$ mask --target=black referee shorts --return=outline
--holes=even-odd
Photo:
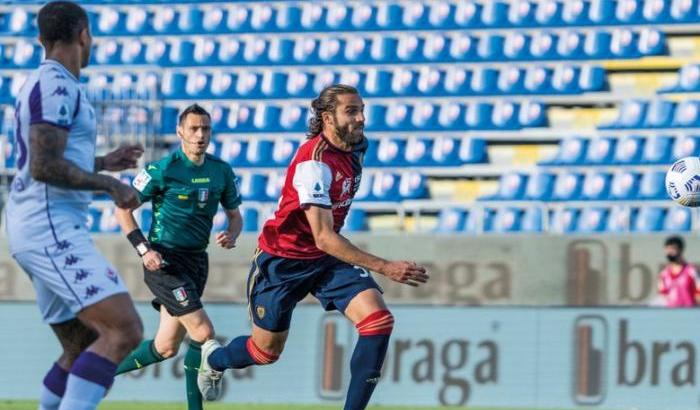
[[[160,306],[164,306],[169,314],[176,317],[199,310],[203,307],[201,299],[208,277],[208,254],[204,251],[186,251],[166,248],[152,243],[152,248],[160,253],[167,265],[156,271],[150,271],[144,267],[145,283],[155,296],[152,302],[153,307],[160,312]]]

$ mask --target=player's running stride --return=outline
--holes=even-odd
[[[47,57],[25,82],[15,103],[15,134],[18,146],[17,173],[13,180],[6,210],[6,225],[11,254],[32,281],[43,320],[52,327],[63,348],[61,356],[45,376],[40,396],[39,410],[95,410],[113,381],[117,365],[142,339],[142,325],[127,290],[114,267],[100,254],[91,239],[86,225],[89,205],[94,190],[106,191],[118,206],[129,207],[138,203],[137,191],[110,176],[99,174],[101,170],[117,171],[134,167],[143,150],[140,146],[125,146],[103,157],[95,157],[96,135],[95,112],[79,87],[80,70],[88,64],[92,40],[86,11],[73,2],[59,1],[42,6],[38,14],[39,38]]]
[[[214,217],[220,203],[228,219],[227,230],[217,233],[216,243],[223,248],[232,250],[242,229],[242,218],[238,208],[242,200],[234,182],[235,176],[229,164],[206,153],[211,137],[211,121],[209,113],[195,103],[179,115],[177,133],[182,143],[179,149],[162,159],[146,166],[133,181],[133,186],[138,190],[141,202],[152,202],[153,212],[149,241],[145,238],[132,213],[133,209],[117,209],[116,216],[122,229],[143,260],[145,282],[155,296],[153,305],[160,313],[160,324],[154,339],[145,341],[120,364],[116,374],[128,372],[176,356],[186,332],[190,338],[189,348],[184,360],[188,410],[202,410],[202,399],[197,384],[197,375],[201,361],[201,344],[215,336],[213,326],[202,305],[201,298],[208,276],[208,257],[206,251]]]
[[[264,225],[248,281],[249,310],[253,320],[252,335],[238,337],[223,348],[214,339],[204,344],[202,370],[198,383],[205,398],[216,398],[220,391],[218,373],[227,369],[270,364],[278,360],[288,335],[292,313],[297,303],[311,292],[326,310],[338,310],[356,325],[359,336],[350,364],[352,376],[345,404],[345,410],[365,409],[377,382],[395,320],[383,301],[380,289],[368,271],[375,271],[397,282],[415,286],[428,280],[425,268],[409,261],[389,261],[360,250],[339,233],[361,180],[362,162],[367,146],[363,131],[365,118],[363,112],[364,104],[357,90],[347,85],[333,85],[324,89],[312,103],[313,117],[310,122],[307,141],[301,145],[289,167],[278,208],[273,218]]]

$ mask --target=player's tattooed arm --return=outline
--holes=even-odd
[[[85,171],[64,157],[69,132],[61,128],[45,123],[41,123],[30,126],[30,145],[31,149],[30,162],[30,173],[35,180],[66,189],[106,191],[111,195],[117,205],[128,207],[139,199],[133,189],[123,184],[118,180],[109,176]]]

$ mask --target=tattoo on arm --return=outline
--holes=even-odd
[[[117,181],[108,176],[85,171],[70,161],[65,159],[63,155],[67,144],[68,132],[62,129],[48,124],[35,124],[30,127],[30,145],[31,149],[30,160],[30,171],[33,178],[39,181],[58,187],[79,190],[108,190]]]

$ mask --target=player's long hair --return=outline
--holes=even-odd
[[[322,132],[323,128],[323,113],[328,112],[334,114],[337,107],[338,99],[338,95],[351,94],[359,95],[359,93],[357,89],[351,86],[342,84],[334,84],[323,89],[318,97],[312,101],[311,108],[313,116],[309,121],[308,129],[306,134],[308,139],[314,137]]]

